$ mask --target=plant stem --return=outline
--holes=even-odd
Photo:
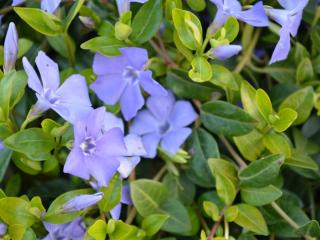
[[[252,40],[252,41],[247,50],[244,54],[243,57],[236,67],[234,71],[236,73],[240,73],[242,70],[251,59],[252,53],[256,45],[260,35],[261,31],[260,27],[259,29],[257,29]]]
[[[177,68],[178,66],[170,57],[167,52],[166,49],[162,49],[162,48],[158,46],[154,40],[150,40],[149,42],[150,44],[160,57],[162,58],[166,65],[167,65],[172,68]]]
[[[74,54],[73,47],[71,42],[71,38],[69,36],[67,32],[63,34],[64,40],[67,47],[68,55],[69,64],[73,67],[75,66],[75,62],[76,62]]]
[[[291,226],[295,229],[298,229],[299,227],[299,225],[286,214],[283,210],[276,202],[272,202],[271,205],[276,212]]]
[[[216,224],[214,224],[208,237],[207,236],[207,240],[213,240],[213,238],[215,235],[221,223],[223,218],[223,214],[222,214],[217,222],[214,223]]]
[[[158,181],[159,181],[167,170],[167,168],[165,164],[153,178],[153,180]]]
[[[220,135],[219,137],[222,142],[225,146],[234,159],[238,164],[240,167],[240,169],[242,169],[248,166],[247,165],[245,162],[235,150],[229,142],[224,136]]]
[[[130,224],[132,223],[136,216],[137,212],[136,208],[133,207],[129,213],[127,218],[125,222],[125,223]]]

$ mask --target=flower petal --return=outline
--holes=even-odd
[[[15,68],[15,65],[18,53],[18,34],[14,23],[12,22],[10,22],[6,35],[4,43],[4,70],[7,72]]]
[[[164,122],[167,120],[173,108],[175,100],[174,95],[170,92],[169,91],[167,96],[150,96],[147,101],[147,106],[150,111],[159,121]]]
[[[198,116],[194,109],[193,108],[190,102],[184,101],[177,101],[175,104],[169,119],[170,124],[172,125],[173,129],[180,127],[184,127],[190,124],[196,120]]]
[[[40,80],[37,74],[31,65],[26,57],[23,57],[22,62],[23,62],[23,66],[28,76],[28,86],[36,92],[40,94],[44,91],[43,90]]]
[[[102,128],[104,132],[106,132],[113,128],[120,128],[124,133],[124,125],[122,119],[117,117],[113,114],[108,112],[105,112],[103,128]]]
[[[93,68],[94,73],[98,75],[113,74],[122,74],[122,73],[124,69],[128,64],[127,65],[127,60],[126,58],[122,56],[110,57],[105,56],[99,53],[98,53],[94,55]]]
[[[149,133],[157,132],[161,124],[158,121],[150,111],[146,110],[141,110],[137,115],[130,126],[129,132],[134,134],[143,135]]]
[[[59,86],[60,82],[60,79],[58,65],[47,56],[44,52],[40,51],[37,56],[35,61],[40,73],[43,86],[44,89],[56,90]]]
[[[140,157],[122,157],[118,158],[120,165],[118,169],[117,170],[121,175],[122,178],[126,178],[130,175],[132,171],[140,161]]]
[[[89,178],[89,172],[85,164],[82,152],[80,148],[78,147],[76,147],[72,149],[67,158],[67,160],[64,166],[63,172],[66,173],[68,173],[72,175],[77,176],[86,180],[90,179]]]
[[[242,49],[242,46],[238,45],[223,45],[214,49],[212,53],[213,57],[218,59],[221,60],[225,60],[233,56],[238,54]]]
[[[269,21],[264,9],[262,1],[258,1],[251,9],[244,11],[240,11],[236,13],[235,12],[235,17],[240,20],[249,24],[253,26],[263,27],[269,25]]]
[[[102,192],[97,192],[99,193],[91,194],[82,194],[75,197],[69,200],[65,203],[62,206],[63,212],[66,213],[76,212],[81,211],[92,206],[96,204],[102,199],[104,195]]]
[[[180,147],[192,132],[190,128],[181,128],[179,129],[178,129],[171,131],[165,135],[162,139],[161,144],[160,144],[162,149],[172,154],[176,154]]]
[[[50,13],[53,13],[58,7],[61,1],[62,0],[41,0],[41,9],[46,11]]]
[[[87,135],[93,137],[98,137],[101,133],[102,135],[102,130],[104,122],[105,112],[105,107],[100,107],[96,109],[95,109],[89,114],[87,119],[86,121],[86,125]]]
[[[141,109],[144,104],[144,99],[141,93],[141,92],[140,88],[138,84],[128,84],[123,93],[120,99],[120,101],[121,111],[126,121],[128,121],[134,117],[135,117],[139,109]]]
[[[122,204],[120,203],[118,204],[114,207],[114,208],[110,210],[110,213],[113,219],[115,220],[119,220],[121,212]]]
[[[93,110],[91,106],[79,105],[80,104],[59,103],[61,104],[53,105],[51,108],[55,111],[64,119],[74,125],[76,123],[79,121],[82,121],[86,119]]]
[[[141,137],[135,134],[130,134],[126,136],[125,137],[124,139],[127,151],[126,156],[142,156],[146,154],[143,143]]]
[[[289,53],[290,49],[290,34],[286,29],[282,28],[280,31],[280,38],[275,48],[270,61],[269,64],[271,64],[275,62],[285,60],[287,57]]]
[[[119,49],[123,56],[127,59],[128,63],[128,65],[132,67],[136,70],[143,70],[144,66],[147,64],[148,60],[148,53],[146,49],[134,47],[129,47],[125,48],[121,48]]]
[[[129,185],[123,185],[122,192],[121,203],[128,204],[126,205],[131,205],[133,204],[130,193],[130,189]]]
[[[149,94],[153,96],[165,96],[167,95],[167,91],[156,81],[152,78],[152,73],[149,69],[148,71],[144,71],[140,73],[139,78],[139,82],[144,90]]]
[[[157,148],[160,141],[161,137],[159,134],[155,133],[149,133],[151,134],[147,134],[142,137],[143,142],[145,149],[147,153],[144,157],[150,158],[154,158],[156,156],[157,152]]]
[[[124,90],[127,85],[127,82],[123,80],[122,76],[118,74],[109,74],[111,75],[106,75],[98,76],[95,82],[90,85],[90,88],[96,93],[99,98],[107,104],[112,105],[114,105],[119,99]]]
[[[26,1],[27,0],[13,0],[12,5],[13,6],[19,5],[20,4]]]
[[[97,140],[96,145],[96,153],[101,156],[125,156],[127,151],[124,140],[123,131],[119,128],[114,128],[104,133],[102,137]]]

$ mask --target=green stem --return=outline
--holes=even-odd
[[[74,53],[73,48],[71,41],[71,39],[68,34],[69,33],[64,33],[63,35],[65,43],[67,47],[68,55],[69,64],[73,67],[75,66],[75,62],[76,62]]]
[[[298,229],[299,227],[299,226],[291,217],[287,215],[288,214],[283,211],[283,210],[276,202],[272,202],[271,205],[276,212],[292,227],[295,229]]]

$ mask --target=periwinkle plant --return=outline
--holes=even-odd
[[[199,239],[203,240],[260,239],[320,239],[318,195],[320,174],[319,165],[320,147],[320,89],[319,6],[316,0],[241,1],[235,0],[125,0],[103,1],[20,0],[4,2],[0,7],[1,27],[5,32],[0,50],[0,184],[0,239],[93,239],[130,240]]]

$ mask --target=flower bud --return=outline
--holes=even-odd
[[[97,203],[102,199],[104,194],[101,192],[97,192],[99,193],[91,194],[85,194],[79,195],[71,199],[65,203],[62,207],[62,211],[65,213],[69,213],[74,212],[81,211],[96,204]]]
[[[16,28],[14,23],[12,21],[9,25],[9,27],[5,38],[4,47],[4,72],[8,72],[16,67],[15,66],[15,65],[18,53],[18,36]]]

